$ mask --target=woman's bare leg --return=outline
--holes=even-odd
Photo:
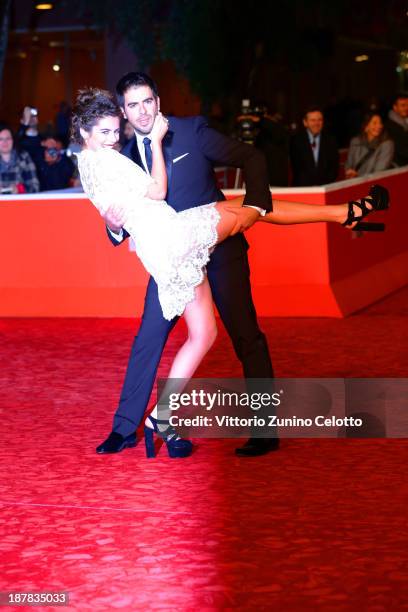
[[[178,352],[171,367],[168,378],[191,378],[203,358],[211,347],[215,340],[217,335],[217,327],[215,318],[211,291],[207,277],[203,281],[199,286],[195,288],[195,298],[192,302],[188,303],[183,314],[188,330],[188,338]]]
[[[330,205],[316,205],[282,201],[273,199],[273,212],[268,213],[264,216],[260,216],[256,221],[281,225],[313,223],[318,222],[331,222],[342,223],[347,220],[348,208],[348,204]],[[217,226],[218,238],[217,242],[221,242],[231,235],[232,230],[235,226],[236,217],[233,210],[241,207],[245,196],[240,196],[236,198],[217,203],[216,207],[220,215],[220,220]],[[355,206],[355,211],[359,216],[360,212],[359,209]],[[355,224],[348,226],[351,230]]]
[[[188,303],[183,314],[185,320],[187,325],[188,333],[187,339],[178,352],[174,360],[168,375],[168,380],[163,390],[162,396],[166,397],[171,393],[180,393],[182,390],[182,383],[180,379],[190,379],[205,355],[211,347],[217,335],[217,329],[213,306],[212,296],[207,276],[199,286],[195,288],[195,298],[192,302]],[[157,405],[151,413],[154,418],[157,418]]]

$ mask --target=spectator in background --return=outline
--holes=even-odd
[[[29,154],[23,151],[19,152],[14,148],[14,139],[10,128],[5,124],[0,124],[0,183],[1,193],[33,193],[39,191],[39,183],[36,172],[35,166]]]
[[[57,137],[42,138],[38,131],[38,115],[32,113],[32,107],[24,107],[19,134],[20,147],[28,152],[35,164],[40,184],[41,191],[46,191],[64,189],[71,186],[71,180],[74,176],[76,170],[73,161],[63,152],[63,142]]]
[[[71,109],[66,101],[62,101],[59,105],[59,109],[55,117],[55,131],[57,139],[62,142],[64,148],[68,147],[69,140],[69,136],[71,120]]]
[[[360,134],[351,140],[347,160],[345,164],[345,174],[346,178],[352,178],[387,169],[391,167],[394,154],[394,145],[385,131],[383,123],[379,114],[374,112],[367,115],[364,119]]]
[[[293,173],[293,186],[310,186],[327,184],[335,181],[337,177],[339,168],[339,156],[336,141],[333,135],[324,130],[324,120],[322,110],[317,107],[312,107],[305,112],[303,119],[303,128],[292,137],[290,143],[290,157]]]
[[[39,153],[39,158],[37,162],[37,172],[40,183],[41,190],[45,191],[63,189],[71,186],[71,182],[75,173],[75,165],[62,149],[62,142],[56,138],[51,137],[41,141],[41,153]]]
[[[20,122],[20,127],[18,131],[17,136],[19,147],[29,153],[34,162],[41,145],[41,138],[38,129],[38,110],[30,106],[26,106],[23,110],[22,116]]]
[[[388,119],[385,127],[390,137],[394,142],[395,147],[394,158],[394,164],[398,166],[408,165],[408,93],[400,93],[394,98],[392,110],[389,111]]]
[[[278,112],[271,116],[267,112],[260,117],[259,128],[259,132],[255,139],[255,146],[263,152],[266,158],[268,170],[268,179],[271,186],[288,186],[288,164],[289,142],[289,135],[288,131],[282,122],[282,117]]]

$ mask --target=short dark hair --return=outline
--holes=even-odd
[[[393,107],[397,102],[400,99],[407,99],[408,97],[408,92],[399,91],[392,99],[391,104]]]
[[[307,107],[303,114],[303,115],[302,119],[306,119],[308,114],[314,112],[320,112],[323,116],[323,111],[321,107],[317,105],[309,105],[311,106]]]
[[[116,86],[117,101],[122,108],[124,105],[124,95],[128,89],[133,87],[146,86],[150,87],[153,93],[156,98],[158,97],[158,90],[157,86],[155,82],[150,76],[145,73],[141,72],[129,72],[122,77],[118,82]]]
[[[84,142],[80,132],[80,128],[90,132],[100,119],[106,117],[121,117],[121,110],[115,100],[114,96],[108,91],[96,88],[87,88],[79,90],[71,118],[71,136],[74,141],[82,145]]]

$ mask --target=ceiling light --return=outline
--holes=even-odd
[[[355,57],[355,59],[356,62],[361,62],[368,61],[369,57],[369,56],[365,54],[362,54]]]
[[[53,3],[37,3],[35,8],[38,10],[49,10],[53,9]]]
[[[61,66],[59,62],[58,61],[53,64],[52,68],[54,72],[59,72],[61,70]]]

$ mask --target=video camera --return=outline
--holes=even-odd
[[[260,129],[260,120],[263,118],[267,111],[266,107],[261,105],[255,105],[251,109],[250,99],[243,99],[241,106],[241,114],[236,118],[238,129],[238,139],[248,144],[254,144],[255,140],[259,133]]]

